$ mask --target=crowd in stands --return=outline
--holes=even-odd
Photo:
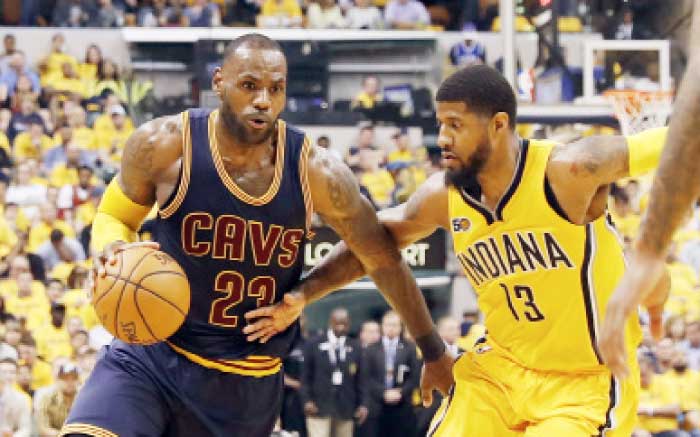
[[[9,0],[2,3],[2,23],[10,25],[72,27],[119,27],[123,26],[174,27],[244,26],[373,29],[436,29],[459,30],[465,28],[482,31],[499,30],[499,0],[234,0]],[[611,37],[643,38],[649,36],[651,27],[642,22],[633,28],[631,19],[634,13],[642,16],[655,7],[654,0],[599,0],[595,2],[580,0],[560,0],[557,4],[559,15],[566,18],[559,24],[562,31],[579,32],[584,30],[584,23]],[[526,18],[526,14],[537,14],[538,6],[549,4],[538,0],[518,0],[516,10],[519,14],[515,24],[519,31],[535,31],[532,22]]]

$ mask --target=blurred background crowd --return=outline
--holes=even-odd
[[[57,29],[42,52],[23,53],[11,28],[5,29],[0,56],[0,388],[0,436],[56,436],[81,383],[89,375],[101,346],[110,342],[110,335],[99,325],[85,289],[91,255],[89,248],[91,222],[105,186],[116,173],[126,139],[140,123],[160,113],[173,113],[204,100],[194,92],[175,102],[157,97],[155,80],[133,74],[132,66],[115,60],[98,45],[80,41],[80,50]],[[332,305],[316,310],[304,336],[285,363],[285,397],[280,429],[311,437],[424,435],[439,399],[428,409],[421,406],[417,387],[421,364],[419,355],[396,315],[382,308],[360,313],[351,305]],[[264,27],[442,29],[482,31],[499,29],[498,2],[483,0],[338,0],[303,1],[291,0],[182,1],[178,0],[35,0],[2,2],[2,22],[7,25],[72,27],[257,25]],[[434,111],[430,87],[409,89],[410,109],[405,100],[397,104],[395,95],[407,92],[372,73],[359,75],[346,87],[349,94],[324,107],[337,112],[322,112],[324,121],[310,130],[311,139],[348,163],[366,195],[378,210],[404,202],[428,176],[440,170],[440,151],[435,145]],[[700,424],[700,215],[692,212],[668,259],[673,289],[667,308],[664,340],[655,343],[647,334],[639,351],[643,389],[636,437],[698,437]],[[558,1],[559,27],[564,32],[597,31],[607,38],[625,40],[665,36],[649,16],[660,3],[652,1],[563,1]],[[471,349],[484,332],[471,289],[451,260],[447,242],[448,272],[455,281],[456,299],[472,302],[460,319],[434,311],[441,335],[455,353]],[[627,244],[634,238],[648,201],[650,177],[618,183],[611,191],[609,206],[617,227]],[[567,141],[586,135],[617,132],[614,127],[583,125],[552,126],[524,121],[517,126],[522,136]],[[445,74],[460,66],[488,61],[485,46],[469,34],[447,49]],[[321,116],[297,95],[290,95],[285,118],[294,123],[310,125]],[[538,32],[528,11],[533,2],[518,2],[521,14],[515,21],[521,32]],[[524,81],[519,88],[521,101],[547,100],[547,93],[527,88]],[[538,74],[557,67],[556,57],[542,55],[537,62]],[[142,238],[149,238],[150,220],[143,225]],[[624,74],[613,66],[611,83]],[[353,300],[352,289],[341,294]]]

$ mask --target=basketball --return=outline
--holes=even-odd
[[[133,247],[116,254],[116,263],[113,265],[105,264],[106,276],[97,278],[92,303],[103,326],[116,337],[128,343],[146,345],[165,340],[177,331],[184,321],[190,307],[190,287],[186,275],[178,263],[166,253],[148,247]]]

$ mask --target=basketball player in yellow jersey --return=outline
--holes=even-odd
[[[431,234],[438,226],[452,231],[455,252],[478,296],[488,334],[472,351],[461,356],[454,365],[455,386],[433,421],[429,435],[443,437],[523,436],[536,437],[630,436],[635,421],[639,383],[638,371],[622,382],[615,379],[603,364],[596,348],[596,336],[609,297],[625,269],[622,248],[606,211],[608,185],[616,180],[649,169],[658,159],[666,129],[651,130],[630,138],[618,136],[592,137],[567,145],[518,138],[515,132],[516,101],[510,86],[496,70],[486,66],[471,66],[457,72],[442,83],[437,95],[437,116],[440,126],[438,142],[447,172],[432,176],[405,205],[385,213],[383,220],[401,246]],[[273,307],[253,311],[251,315],[265,317],[248,328],[252,339],[262,336],[264,340],[294,318],[303,305],[363,274],[360,265],[342,243],[297,289],[298,303],[286,302]],[[630,317],[626,324],[630,365],[636,369],[634,350],[641,337],[637,317]],[[426,371],[421,387],[433,385],[432,375]],[[430,391],[425,391],[424,401],[430,401]]]

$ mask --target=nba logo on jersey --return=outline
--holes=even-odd
[[[453,232],[463,232],[467,231],[470,227],[470,222],[467,218],[463,217],[458,217],[453,219],[452,220]]]

